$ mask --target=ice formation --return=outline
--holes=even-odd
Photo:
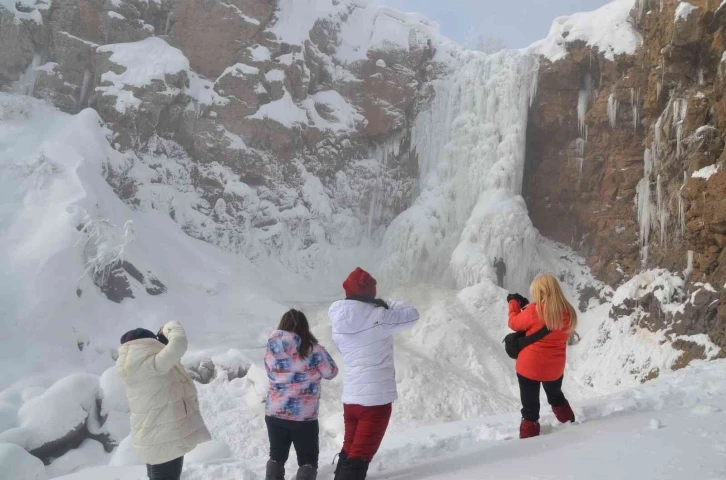
[[[532,226],[520,194],[524,161],[524,142],[528,108],[536,86],[537,63],[532,57],[516,52],[501,52],[491,56],[465,52],[462,66],[455,76],[435,83],[436,96],[428,109],[420,113],[414,126],[412,142],[419,153],[420,191],[412,206],[395,220],[387,230],[383,243],[385,258],[382,266],[388,278],[406,281],[450,277],[460,288],[494,276],[490,266],[492,256],[503,256],[511,268],[513,286],[526,284],[537,235]]]
[[[611,93],[608,98],[607,109],[607,113],[610,125],[613,129],[616,127],[617,121],[618,101],[615,95],[615,93]]]

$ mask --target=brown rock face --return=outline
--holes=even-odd
[[[614,287],[643,268],[663,267],[675,272],[683,271],[690,282],[709,282],[719,291],[726,281],[724,238],[726,230],[726,174],[720,171],[706,180],[691,175],[704,167],[723,168],[725,135],[724,80],[720,63],[726,27],[726,12],[716,12],[719,2],[690,1],[696,8],[687,17],[674,21],[678,0],[659,2],[639,0],[643,15],[634,10],[631,18],[643,37],[643,44],[633,56],[619,56],[613,61],[577,42],[568,45],[569,57],[554,63],[542,61],[538,93],[530,114],[524,192],[534,224],[545,235],[572,246],[584,255],[596,275]],[[706,333],[721,347],[726,346],[726,338],[719,332],[726,317],[726,306],[722,298],[717,318],[715,309],[707,316],[720,319],[712,323],[695,319],[705,313],[701,307],[686,309],[688,334]],[[578,126],[578,103],[585,102],[585,114]]]
[[[172,11],[170,37],[173,45],[182,50],[189,59],[192,69],[208,77],[216,78],[228,67],[238,62],[242,57],[243,52],[258,33],[266,27],[271,17],[273,9],[272,2],[264,0],[239,0],[222,3],[212,0],[179,0]]]

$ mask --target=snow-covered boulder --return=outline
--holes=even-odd
[[[48,478],[43,463],[37,458],[33,456],[19,446],[11,443],[0,443],[0,476],[9,480],[45,480]]]
[[[15,443],[40,458],[48,459],[56,457],[77,446],[89,435],[87,424],[89,416],[96,416],[96,401],[99,389],[99,377],[91,374],[81,373],[62,378],[41,394],[25,402],[18,411],[18,426],[0,433],[0,442]]]

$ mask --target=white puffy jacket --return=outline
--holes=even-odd
[[[181,359],[187,348],[187,339],[181,324],[169,321],[161,330],[169,341],[166,346],[154,339],[147,338],[130,341],[120,346],[116,366],[119,376],[124,380],[131,413],[131,437],[134,451],[142,462],[154,465],[164,463],[182,456],[191,451],[197,444],[212,440],[200,413],[196,387],[180,363]]]
[[[343,393],[343,403],[367,406],[385,405],[397,400],[394,359],[394,348],[393,333],[413,327],[419,318],[418,310],[401,302],[393,302],[388,309],[371,304],[352,300],[342,300],[334,303],[329,310],[329,315],[332,325],[332,340],[344,358],[345,370],[345,377]]]

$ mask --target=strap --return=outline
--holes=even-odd
[[[356,301],[360,302],[374,305],[378,307],[382,307],[386,309],[390,308],[386,302],[382,300],[369,297],[355,296],[347,296],[346,300]]]
[[[540,340],[550,333],[550,331],[546,326],[531,335],[518,339],[520,350]]]

